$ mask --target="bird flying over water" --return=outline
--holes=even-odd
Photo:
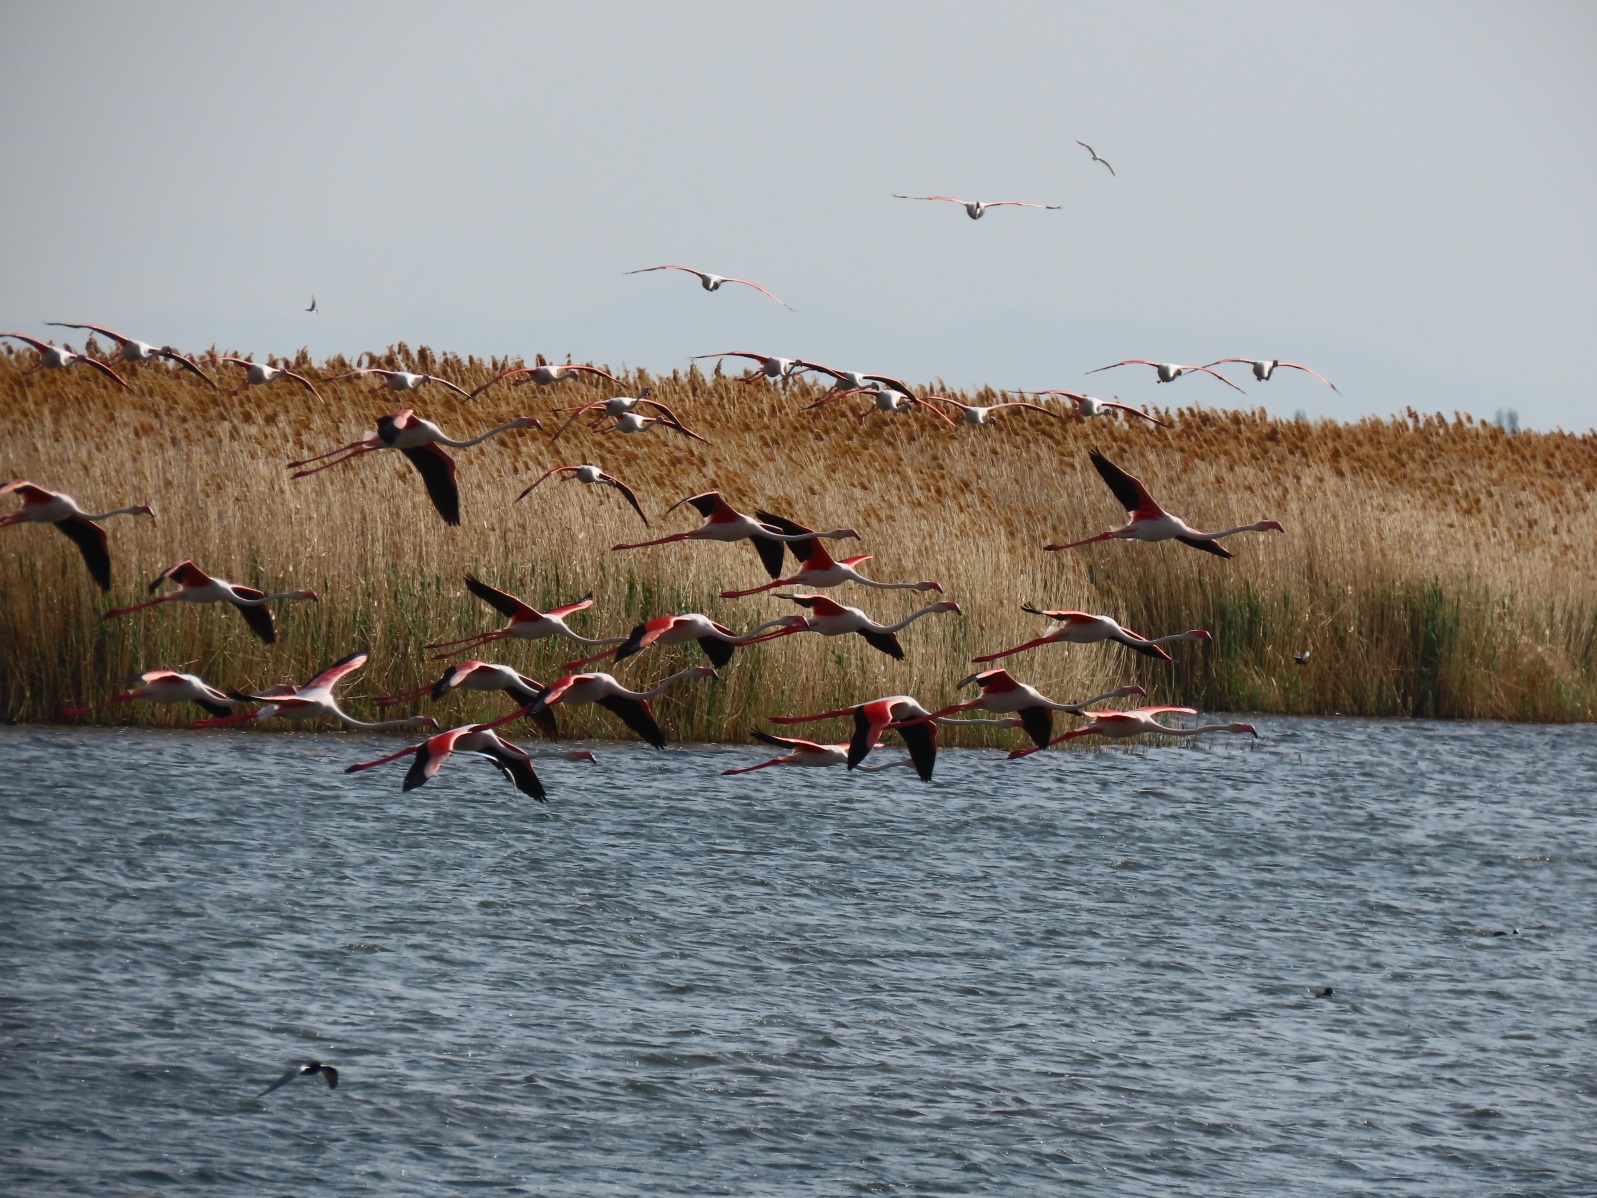
[[[276,600],[299,600],[318,601],[318,595],[310,589],[271,594],[207,575],[189,559],[164,569],[149,585],[147,593],[154,595],[164,582],[170,580],[178,583],[180,590],[128,607],[107,611],[102,618],[108,620],[131,614],[161,604],[178,601],[196,603],[226,602],[234,606],[254,633],[265,643],[270,644],[277,639],[271,613],[266,604]]]
[[[954,197],[937,195],[924,196],[902,195],[894,192],[894,198],[913,200],[952,202],[963,207],[971,220],[980,219],[988,209],[1007,206],[1017,206],[1048,210],[1058,210],[1062,206],[1019,201],[993,201],[965,200]]]
[[[335,1089],[339,1083],[339,1071],[334,1067],[315,1060],[293,1066],[257,1096],[262,1098],[299,1077],[314,1076],[321,1075],[330,1089]]]
[[[1092,735],[1117,739],[1146,734],[1156,734],[1175,737],[1190,737],[1219,732],[1259,735],[1253,724],[1241,723],[1216,724],[1190,728],[1170,727],[1157,722],[1154,717],[1162,713],[1198,714],[1195,709],[1172,706],[1149,706],[1125,711],[1092,712],[1087,714],[1088,723],[1051,739],[1046,747],[1083,736]],[[1039,746],[1012,750],[1008,758],[1017,759],[1039,751]]]
[[[725,283],[735,283],[751,287],[793,311],[793,308],[762,286],[745,279],[723,276],[680,265],[665,264],[626,272],[626,274],[644,273],[661,270],[672,270],[681,271],[695,275],[699,280],[704,290],[712,292],[717,290]]]
[[[345,774],[364,771],[411,755],[415,757],[402,785],[402,792],[408,792],[430,781],[454,753],[472,753],[486,758],[521,792],[539,802],[547,802],[546,791],[533,766],[533,761],[551,759],[594,762],[594,755],[588,750],[555,750],[534,752],[500,738],[494,728],[519,716],[519,711],[492,723],[465,725],[441,732],[425,741],[372,761],[346,767]]]

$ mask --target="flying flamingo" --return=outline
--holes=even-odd
[[[124,380],[107,364],[89,356],[75,353],[67,346],[57,346],[24,334],[16,333],[0,333],[0,337],[8,337],[26,342],[38,352],[39,362],[23,374],[30,374],[39,369],[64,369],[81,362],[94,368],[124,388],[131,390],[131,386]]]
[[[520,709],[535,701],[544,688],[542,683],[519,672],[507,665],[470,660],[452,665],[433,683],[408,691],[377,697],[374,701],[379,708],[387,708],[428,694],[436,702],[455,689],[483,692],[505,691]],[[541,732],[552,740],[559,740],[559,731],[552,714],[544,710],[534,719]]]
[[[1278,521],[1266,520],[1217,532],[1204,532],[1194,529],[1178,517],[1165,511],[1151,496],[1141,481],[1112,463],[1094,449],[1090,454],[1092,463],[1131,518],[1126,525],[1086,539],[1066,544],[1044,546],[1045,551],[1063,550],[1110,539],[1128,539],[1152,542],[1174,539],[1186,545],[1223,557],[1232,557],[1231,553],[1217,543],[1219,539],[1241,532],[1285,531]]]
[[[940,396],[935,398],[960,410],[963,423],[978,426],[990,426],[996,423],[993,413],[1005,408],[1020,408],[1038,411],[1055,419],[1065,419],[1060,414],[1044,406],[1022,401],[1009,401],[987,406],[968,405],[947,397]]]
[[[169,602],[213,603],[224,602],[234,605],[254,633],[266,644],[275,643],[276,635],[270,610],[265,605],[271,601],[297,599],[318,601],[318,595],[312,590],[289,591],[271,594],[207,575],[189,559],[163,570],[149,585],[148,592],[154,594],[162,583],[170,579],[179,585],[179,590],[129,607],[113,609],[105,613],[103,619],[110,620]]]
[[[304,376],[284,368],[232,356],[212,355],[209,361],[233,363],[246,371],[245,381],[240,387],[229,393],[230,397],[238,395],[249,387],[269,384],[281,378],[287,378],[301,385],[320,401],[325,402],[312,382]]]
[[[346,676],[364,666],[370,658],[368,653],[358,650],[323,670],[301,687],[280,686],[259,694],[245,694],[244,698],[265,705],[245,712],[198,721],[193,727],[216,727],[280,717],[295,722],[307,722],[323,716],[335,719],[347,727],[368,730],[408,727],[439,728],[438,722],[431,716],[415,716],[376,722],[366,722],[351,716],[342,710],[333,692],[336,685]]]
[[[804,739],[779,737],[758,731],[751,733],[753,739],[788,751],[781,756],[749,767],[722,770],[722,776],[740,775],[772,767],[828,767],[845,764],[847,760],[849,744],[824,745]],[[913,758],[906,758],[874,766],[861,764],[853,767],[862,772],[876,772],[900,766],[914,766]],[[881,747],[880,742],[871,748]]]
[[[196,375],[216,389],[216,384],[194,361],[171,346],[158,347],[120,334],[100,326],[62,322],[48,322],[51,326],[79,329],[98,334],[118,344],[123,360],[130,363],[146,362],[159,358],[175,362],[185,370]]]
[[[801,563],[812,554],[815,539],[859,539],[858,531],[848,528],[817,532],[765,511],[757,512],[757,519],[736,511],[715,490],[686,497],[667,509],[666,515],[685,504],[694,507],[706,520],[699,528],[640,543],[614,545],[613,552],[686,541],[704,540],[731,543],[744,540],[752,541],[770,577],[774,579],[780,575],[784,558],[783,544],[790,545]]]
[[[641,690],[630,690],[608,673],[589,673],[568,675],[558,679],[525,710],[531,716],[558,703],[575,706],[593,703],[602,706],[614,714],[632,731],[654,748],[663,749],[667,743],[649,705],[649,700],[659,695],[676,682],[687,678],[716,676],[715,668],[697,665],[669,675],[651,687]]]
[[[473,724],[454,728],[440,733],[423,742],[375,760],[346,767],[345,774],[368,770],[411,755],[416,756],[402,784],[402,791],[409,792],[433,778],[453,753],[475,753],[490,760],[518,790],[539,802],[547,802],[547,793],[532,764],[536,760],[554,759],[594,762],[594,755],[588,750],[572,750],[533,752],[500,738],[491,724]]]
[[[505,592],[495,589],[468,573],[465,578],[468,591],[510,619],[503,629],[450,641],[431,643],[424,646],[429,649],[449,649],[473,647],[506,637],[527,640],[533,640],[558,635],[584,645],[599,646],[617,645],[625,642],[626,637],[589,638],[572,631],[565,622],[567,617],[591,607],[594,601],[591,593],[580,600],[545,612],[538,611]]]
[[[685,266],[667,264],[626,272],[627,275],[668,269],[686,272],[697,276],[703,289],[709,292],[713,292],[719,289],[723,283],[735,283],[751,287],[791,310],[792,308],[762,286],[745,279],[721,276]]]
[[[142,672],[132,680],[137,686],[100,703],[87,706],[65,709],[59,713],[62,718],[79,716],[114,705],[140,700],[161,703],[192,702],[211,715],[224,716],[243,703],[252,701],[250,697],[234,691],[225,691],[209,684],[197,675],[162,669]]]
[[[1064,390],[1044,390],[1020,393],[1039,396],[1057,396],[1070,399],[1075,405],[1074,413],[1079,421],[1106,414],[1111,410],[1119,410],[1141,418],[1161,427],[1169,427],[1166,422],[1142,410],[1115,400],[1107,401],[1082,393]]]
[[[872,559],[872,555],[860,555],[834,561],[828,552],[816,541],[799,572],[790,577],[779,579],[750,589],[722,591],[721,598],[736,598],[759,593],[784,586],[797,586],[807,588],[830,588],[850,581],[878,589],[900,589],[942,592],[940,585],[932,581],[890,583],[873,580],[860,575],[853,567]]]
[[[1256,360],[1245,358],[1225,358],[1209,363],[1208,366],[1231,363],[1243,363],[1249,365],[1256,380],[1260,382],[1268,382],[1276,369],[1280,367],[1295,369],[1311,374],[1340,395],[1339,390],[1329,379],[1308,367],[1300,364],[1281,360]]]
[[[887,376],[871,375],[851,370],[841,370],[805,360],[794,360],[792,367],[792,374],[797,375],[809,372],[814,372],[826,374],[833,379],[833,389],[867,389],[871,383],[884,381]],[[908,387],[898,387],[897,389],[907,391]]]
[[[1014,714],[1020,719],[1022,728],[1038,747],[1046,747],[1052,734],[1053,712],[1058,711],[1073,715],[1086,715],[1085,708],[1102,700],[1130,695],[1146,695],[1146,691],[1138,685],[1122,686],[1077,703],[1059,703],[1048,698],[1031,686],[1015,679],[1003,669],[989,669],[969,676],[958,684],[959,689],[975,683],[981,690],[977,698],[949,705],[925,716],[914,717],[915,722],[933,721],[963,711],[978,709],[1001,715]]]
[[[1062,206],[1016,201],[969,201],[948,196],[914,196],[894,194],[894,198],[918,200],[951,202],[962,206],[971,220],[980,219],[988,209],[1006,206],[1018,206],[1037,209],[1057,210]]]
[[[724,667],[731,659],[736,648],[742,645],[760,642],[771,638],[760,630],[769,625],[763,625],[747,634],[740,634],[700,613],[688,613],[655,618],[636,625],[622,645],[587,658],[565,663],[564,669],[573,670],[613,656],[617,661],[623,660],[653,645],[673,645],[695,640],[715,667]]]
[[[621,493],[647,526],[649,522],[632,488],[617,478],[603,471],[597,466],[583,464],[560,466],[549,469],[517,496],[517,503],[549,477],[558,474],[564,475],[562,482],[578,481],[587,484],[599,484],[613,487]]]
[[[502,372],[473,390],[467,398],[474,398],[500,381],[519,375],[527,376],[512,385],[522,385],[529,381],[541,387],[578,377],[583,372],[594,374],[620,385],[620,381],[608,372],[590,364],[574,364],[569,362],[563,365],[556,366],[540,364],[513,368]]]
[[[1124,628],[1111,617],[1072,610],[1043,610],[1022,604],[1022,610],[1056,622],[1056,626],[1048,629],[1042,636],[1009,649],[973,658],[974,662],[991,662],[1036,647],[1057,643],[1089,644],[1109,640],[1117,642],[1144,656],[1167,662],[1173,659],[1160,645],[1181,641],[1212,641],[1212,636],[1207,630],[1195,629],[1155,638],[1148,638]]]
[[[660,412],[667,423],[695,439],[705,441],[703,437],[690,431],[668,407],[652,398],[652,389],[645,388],[636,396],[620,396],[567,408],[556,409],[557,412],[571,412],[570,416],[550,440],[556,440],[586,412],[602,409],[604,416],[617,418],[637,412],[640,407],[651,407]]]
[[[374,367],[363,367],[323,380],[329,382],[373,374],[382,376],[384,382],[374,391],[388,390],[399,392],[415,391],[429,383],[438,383],[468,399],[471,395],[462,387],[442,377],[426,373],[417,373]]]
[[[1068,731],[1048,742],[1048,746],[1086,735],[1122,738],[1149,733],[1180,737],[1194,736],[1216,732],[1258,735],[1256,728],[1248,723],[1217,724],[1191,728],[1168,727],[1157,722],[1153,717],[1161,713],[1197,714],[1196,709],[1170,706],[1150,706],[1123,711],[1109,711],[1088,713],[1089,724]],[[1033,747],[1013,750],[1008,756],[1013,759],[1027,756],[1041,749]]]
[[[92,578],[104,592],[110,590],[111,570],[107,533],[96,521],[124,514],[154,517],[153,509],[146,505],[129,506],[101,513],[84,513],[71,496],[49,490],[25,480],[16,480],[0,486],[0,496],[15,492],[24,504],[21,509],[0,517],[0,527],[23,523],[51,523],[77,545]]]
[[[1128,359],[1086,372],[1095,373],[1131,364],[1140,364],[1155,367],[1158,383],[1168,383],[1186,374],[1195,373],[1205,373],[1213,376],[1240,393],[1244,393],[1241,388],[1208,366],[1186,365],[1171,363],[1163,363],[1142,359]]]
[[[788,725],[845,717],[853,719],[855,731],[849,743],[846,762],[850,769],[857,768],[871,750],[879,744],[883,733],[891,726],[899,733],[909,752],[917,774],[922,781],[931,781],[937,751],[935,723],[914,721],[932,715],[911,696],[896,695],[845,708],[804,716],[770,717],[770,722]]]
[[[459,495],[454,461],[441,446],[463,448],[476,445],[509,430],[524,428],[542,428],[537,417],[522,416],[488,430],[475,438],[456,440],[447,436],[436,424],[416,416],[412,409],[403,409],[377,419],[377,434],[307,459],[288,463],[289,468],[299,468],[292,478],[305,477],[353,460],[368,453],[391,449],[400,451],[420,474],[433,504],[446,524],[457,526],[460,522]],[[325,463],[309,469],[302,469],[316,462]]]
[[[1091,161],[1099,163],[1105,166],[1109,171],[1112,177],[1117,177],[1113,167],[1108,161],[1100,156],[1092,146],[1085,142],[1077,139],[1076,143],[1088,151]]]
[[[675,430],[692,439],[708,444],[709,440],[692,431],[673,418],[648,416],[634,412],[629,412],[615,417],[615,423],[603,432],[630,434],[645,432],[656,426],[664,426]]]
[[[897,660],[904,660],[904,651],[895,634],[923,616],[948,612],[963,614],[959,605],[951,601],[943,601],[918,609],[893,625],[884,625],[872,620],[862,609],[839,604],[825,596],[812,594],[790,594],[777,597],[788,599],[809,610],[810,616],[787,616],[758,626],[750,632],[751,636],[765,628],[777,627],[779,631],[764,634],[760,639],[769,640],[805,632],[811,632],[830,637],[857,633],[872,647]]]
[[[798,364],[796,360],[749,351],[720,351],[715,353],[696,355],[690,360],[697,360],[713,358],[738,357],[750,359],[756,363],[756,368],[741,376],[738,381],[748,383],[763,378],[775,380],[785,380],[793,376]]]
[[[854,389],[834,390],[807,406],[804,410],[810,410],[849,396],[864,394],[872,397],[873,405],[860,414],[859,419],[864,420],[874,411],[892,414],[909,413],[917,404],[925,407],[953,428],[956,422],[931,403],[932,399],[944,400],[942,396],[918,396],[905,389],[874,382],[870,386]]]

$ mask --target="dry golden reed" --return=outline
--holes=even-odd
[[[572,624],[589,635],[620,635],[646,617],[696,610],[739,629],[796,609],[771,595],[722,601],[717,592],[767,582],[750,545],[684,544],[617,553],[609,546],[694,527],[696,512],[660,513],[684,495],[715,488],[742,511],[765,507],[817,527],[856,526],[876,579],[938,581],[966,615],[930,615],[901,634],[908,659],[897,663],[853,638],[799,636],[739,651],[720,681],[687,681],[656,703],[667,732],[678,740],[740,740],[771,714],[806,712],[904,691],[930,705],[950,700],[973,655],[1010,647],[1043,632],[1021,603],[1107,613],[1148,636],[1204,626],[1215,641],[1174,646],[1175,666],[1148,662],[1115,645],[1041,647],[1003,664],[1061,701],[1140,681],[1154,700],[1214,710],[1567,721],[1597,714],[1596,437],[1558,433],[1506,433],[1468,418],[1292,422],[1249,411],[1173,410],[1168,430],[1104,417],[1085,424],[1014,413],[996,427],[951,429],[925,414],[857,418],[858,398],[804,413],[821,388],[684,372],[624,375],[628,391],[645,386],[714,443],[704,446],[662,428],[629,437],[576,427],[553,445],[551,409],[613,395],[605,380],[497,388],[470,402],[434,386],[414,395],[372,394],[368,380],[322,385],[325,405],[287,381],[228,397],[241,372],[216,366],[222,393],[161,365],[125,366],[131,394],[82,369],[25,373],[32,352],[0,355],[0,474],[72,493],[90,510],[151,502],[159,518],[108,521],[116,585],[108,598],[93,587],[72,544],[49,527],[26,525],[0,531],[0,714],[11,720],[49,720],[63,707],[106,699],[138,670],[174,666],[239,689],[300,681],[354,648],[371,648],[372,663],[347,686],[349,709],[373,719],[369,697],[422,684],[443,670],[422,646],[500,626],[501,618],[463,589],[468,571],[543,608],[593,592],[597,602]],[[524,413],[546,422],[456,453],[463,526],[443,525],[406,460],[388,452],[294,482],[285,463],[370,434],[380,413],[409,405],[461,438]],[[1087,461],[1092,446],[1141,477],[1170,508],[1204,529],[1277,518],[1287,533],[1233,537],[1229,562],[1174,544],[1107,543],[1063,553],[1042,553],[1042,543],[1084,538],[1125,519]],[[280,641],[262,646],[231,610],[178,604],[107,622],[103,610],[136,601],[157,570],[186,557],[218,576],[272,590],[313,587],[324,602],[276,604]],[[546,682],[589,651],[565,641],[505,641],[455,656],[502,660]],[[634,485],[654,525],[648,531],[613,490],[549,481],[520,504],[513,497],[548,466],[592,461]],[[435,372],[471,388],[513,363],[460,358],[397,346],[370,362]],[[938,596],[847,587],[833,594],[889,623]],[[701,658],[692,647],[647,650],[612,670],[638,686]],[[504,696],[456,695],[428,711],[448,723],[508,710]],[[192,711],[141,705],[104,711],[106,721],[187,723]],[[564,716],[573,735],[616,735],[610,715],[590,707]],[[319,380],[349,367],[341,358],[315,365],[302,353],[291,365]]]

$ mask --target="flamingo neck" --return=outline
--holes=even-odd
[[[933,604],[914,611],[898,623],[880,628],[879,631],[894,632],[902,630],[919,618],[925,615],[934,613],[939,610],[939,605]]]
[[[459,440],[444,438],[439,438],[439,443],[450,447],[461,448],[469,447],[483,442],[503,432],[522,426],[512,422],[492,428],[474,438]]]
[[[143,515],[150,514],[144,506],[129,506],[97,514],[82,513],[79,518],[93,521],[97,521],[120,515]]]

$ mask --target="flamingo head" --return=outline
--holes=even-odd
[[[433,731],[437,731],[440,727],[439,722],[433,717],[424,715],[420,716],[409,717],[409,722],[412,726],[423,728]]]
[[[1014,681],[1007,671],[1000,668],[978,671],[962,680],[956,685],[956,689],[962,689],[975,683],[984,690],[997,683],[1001,688],[1007,689],[1006,683],[1013,686]]]
[[[915,584],[914,589],[922,591],[933,591],[938,593],[942,593],[942,589],[940,585],[933,581],[924,581]]]
[[[1142,686],[1135,684],[1129,684],[1117,688],[1108,693],[1110,697],[1123,697],[1133,695],[1142,696],[1146,696],[1147,692]]]
[[[1284,533],[1284,529],[1280,522],[1272,520],[1258,522],[1254,527],[1256,531],[1275,531]]]
[[[1213,640],[1212,634],[1206,630],[1202,629],[1194,629],[1182,634],[1186,639],[1197,641],[1203,641],[1208,642]]]
[[[299,598],[311,601],[319,602],[319,595],[313,590],[306,589],[295,593]]]
[[[950,612],[956,614],[963,614],[963,610],[957,602],[951,601],[945,601],[934,604],[932,610],[935,612]]]
[[[139,505],[133,509],[132,514],[141,515],[154,519],[155,513],[152,507],[148,505]]]
[[[1234,733],[1243,733],[1250,734],[1256,738],[1259,735],[1255,726],[1247,723],[1233,723],[1227,726],[1228,731]]]
[[[523,416],[515,418],[509,422],[512,427],[525,428],[542,428],[541,422],[537,417],[531,416]]]
[[[591,751],[585,750],[575,750],[566,752],[560,755],[566,760],[571,761],[581,761],[591,763],[597,761],[594,755]]]
[[[719,677],[716,669],[710,666],[698,666],[689,671],[689,676],[694,677],[708,677],[715,678]]]

